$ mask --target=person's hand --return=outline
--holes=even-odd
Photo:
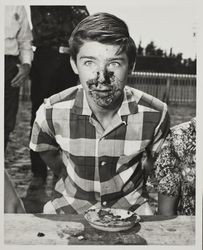
[[[17,64],[18,69],[18,73],[17,74],[13,79],[11,82],[11,86],[14,87],[20,87],[25,81],[27,79],[30,72],[30,65],[26,63],[24,64]]]

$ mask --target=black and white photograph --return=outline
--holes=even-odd
[[[2,86],[2,130],[1,141],[2,169],[3,233],[3,247],[40,246],[113,246],[118,247],[137,246],[149,249],[183,249],[202,250],[202,201],[203,194],[201,165],[197,159],[201,152],[197,144],[199,131],[201,103],[198,109],[198,99],[201,99],[199,86],[200,82],[198,66],[200,41],[199,1],[189,0],[135,0],[117,1],[113,0],[55,1],[43,0],[39,1],[1,1],[2,37],[2,63],[1,78],[4,82]]]

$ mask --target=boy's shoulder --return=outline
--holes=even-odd
[[[142,106],[147,109],[149,108],[155,110],[159,112],[161,112],[166,109],[167,109],[167,107],[166,103],[165,103],[159,99],[147,93],[132,87],[128,86],[127,87],[126,89],[127,93],[130,93],[132,99],[134,99],[137,103],[138,105]]]
[[[76,97],[80,91],[82,94],[82,87],[79,85],[73,87],[65,89],[65,90],[53,95],[48,98],[47,97],[44,101],[45,106],[48,108],[72,108],[73,105],[75,101]]]

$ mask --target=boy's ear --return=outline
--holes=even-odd
[[[130,74],[135,71],[136,61],[135,61],[131,68],[130,68],[128,73]]]
[[[75,74],[78,74],[78,70],[76,64],[76,62],[72,59],[74,58],[70,57],[70,63]]]

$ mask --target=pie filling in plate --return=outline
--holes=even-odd
[[[90,209],[86,211],[84,216],[85,218],[91,226],[97,229],[105,231],[113,231],[111,232],[122,231],[127,230],[131,228],[137,223],[141,220],[140,216],[133,212],[126,210],[122,209],[106,208],[97,208],[93,209]]]

